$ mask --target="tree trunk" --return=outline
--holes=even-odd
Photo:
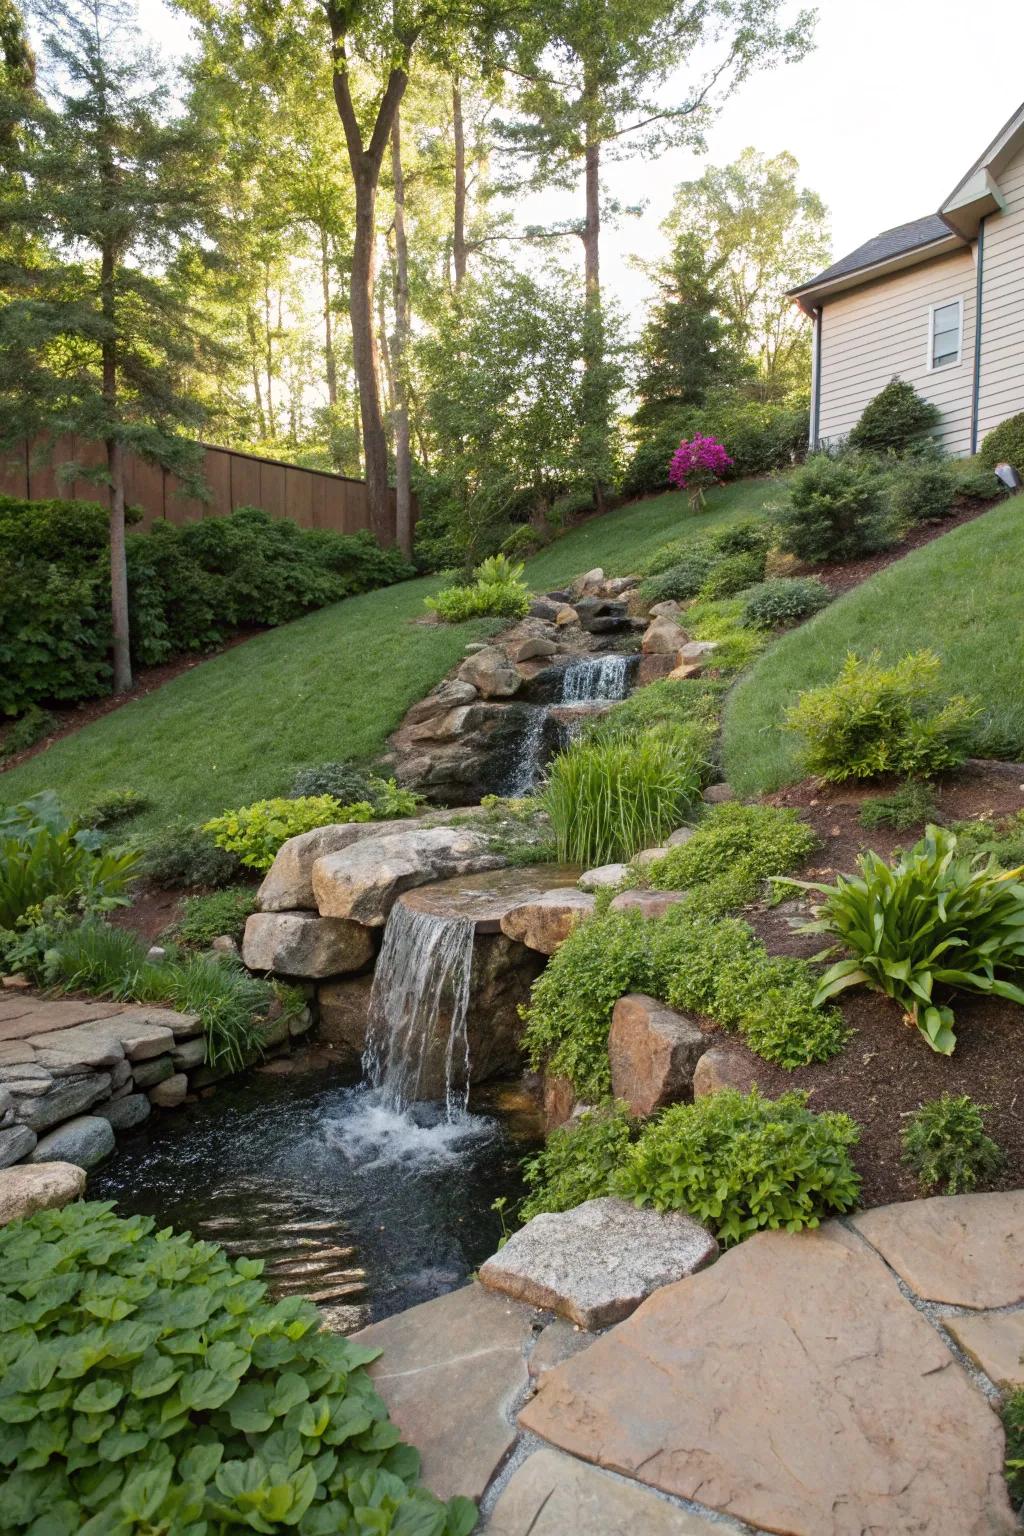
[[[251,368],[255,402],[261,439],[267,437],[266,420],[263,402],[259,363],[259,345],[256,326],[256,318],[252,310],[248,308],[246,319],[247,330],[251,349]]]
[[[592,438],[606,441],[609,430],[606,404],[598,376],[604,357],[600,277],[600,134],[596,83],[586,80],[584,88],[585,102],[585,219],[582,237],[584,247],[586,326],[584,341],[584,408],[587,427]],[[605,487],[598,476],[594,484],[595,506],[599,513],[605,510]]]
[[[455,289],[459,289],[466,275],[467,267],[467,249],[465,229],[467,197],[464,124],[460,83],[457,77],[453,80],[452,95],[453,126],[455,161],[454,170],[454,205],[453,254]]]
[[[118,438],[110,438],[106,443],[108,466],[111,484],[109,527],[113,656],[113,693],[126,693],[132,685],[125,537],[125,499],[123,445]]]
[[[394,393],[395,397],[394,420],[396,475],[396,540],[403,553],[410,558],[412,553],[411,467],[408,393],[406,376],[408,343],[411,323],[408,272],[408,253],[405,223],[404,184],[401,157],[401,132],[400,111],[396,111],[391,136],[392,166],[394,185],[395,269],[394,291],[395,301],[395,328],[393,349]]]
[[[337,403],[337,365],[334,347],[331,308],[330,280],[328,235],[326,228],[321,228],[321,267],[326,379],[329,403],[333,408]]]
[[[265,280],[264,297],[264,340],[266,383],[266,412],[268,441],[273,442],[276,436],[276,427],[273,397],[273,358],[271,300],[268,269]]]

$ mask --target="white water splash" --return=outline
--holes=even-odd
[[[582,657],[572,662],[563,675],[560,703],[571,704],[604,701],[616,701],[624,699],[628,690],[629,656],[611,654],[606,656]]]

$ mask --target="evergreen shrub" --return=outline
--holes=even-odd
[[[788,499],[777,515],[780,549],[808,562],[850,561],[888,548],[896,542],[895,522],[887,506],[885,477],[877,462],[851,453],[834,459],[825,454],[814,454],[791,476]]]
[[[909,382],[894,378],[868,404],[849,436],[849,446],[875,453],[904,453],[923,443],[940,421],[940,412],[936,406],[924,400]]]
[[[1024,478],[1024,411],[1003,421],[985,436],[977,457],[978,466],[992,471],[997,463],[1008,462]]]

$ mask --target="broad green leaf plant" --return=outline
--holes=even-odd
[[[956,833],[930,824],[923,838],[892,867],[871,851],[859,858],[859,877],[840,876],[834,886],[788,880],[821,896],[814,921],[802,931],[826,933],[840,941],[817,958],[831,957],[840,948],[854,954],[835,962],[823,978],[815,996],[818,1004],[859,983],[882,992],[900,1004],[934,1051],[950,1056],[956,1045],[953,1008],[936,998],[936,989],[963,989],[1024,1004],[1024,990],[1013,977],[1024,977],[1024,868],[1001,870],[991,858],[958,855]]]

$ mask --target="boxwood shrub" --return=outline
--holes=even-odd
[[[149,1531],[184,1536],[251,1530],[267,1534],[292,1530],[308,1536],[367,1531],[409,1536],[467,1536],[476,1521],[476,1508],[465,1498],[443,1504],[418,1484],[419,1455],[401,1440],[364,1368],[379,1352],[322,1329],[317,1309],[301,1297],[270,1301],[259,1260],[230,1260],[218,1246],[156,1229],[151,1217],[116,1217],[109,1203],[85,1203],[39,1214],[0,1229],[0,1462],[6,1470],[2,1521],[5,1532],[47,1532],[51,1536]]]
[[[1005,420],[986,435],[977,456],[977,462],[981,467],[991,470],[999,463],[1008,462],[1024,477],[1024,411]]]

